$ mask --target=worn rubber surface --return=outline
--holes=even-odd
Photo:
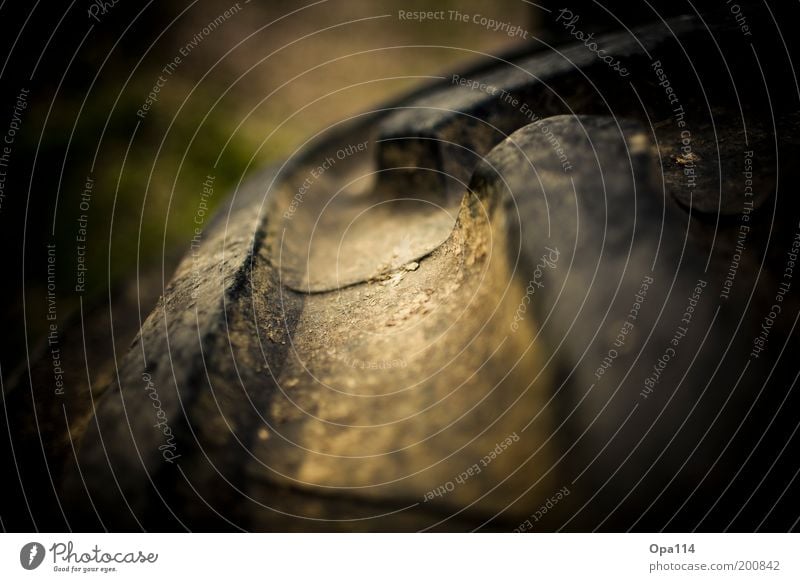
[[[624,80],[582,45],[499,60],[459,75],[516,96],[517,103],[449,79],[311,140],[298,156],[263,171],[235,192],[204,235],[200,250],[187,255],[110,382],[85,411],[72,436],[79,445],[76,465],[65,440],[52,449],[53,462],[65,473],[60,488],[69,522],[80,529],[149,530],[514,530],[559,493],[558,513],[537,518],[539,529],[687,529],[707,510],[700,527],[713,529],[748,497],[743,486],[718,495],[763,434],[740,429],[744,423],[760,424],[794,379],[792,361],[751,356],[764,316],[753,308],[772,303],[797,226],[797,201],[777,194],[786,183],[794,188],[792,167],[778,175],[775,160],[796,154],[797,119],[789,95],[763,95],[764,84],[730,86],[708,42],[706,23],[684,17],[602,39],[609,52],[625,59],[633,77]],[[788,352],[796,347],[793,318],[785,316],[771,324],[770,343]],[[728,51],[745,51],[730,24],[712,29]],[[669,102],[653,66],[657,62],[670,76],[682,109]],[[745,213],[741,169],[752,157],[752,202]],[[737,259],[733,285],[729,276],[746,213],[748,254]],[[790,294],[781,299],[785,313],[797,313],[797,298]],[[788,479],[794,467],[774,471],[773,479]],[[783,436],[770,432],[763,446],[779,444]],[[777,511],[770,527],[789,528]],[[690,72],[681,50],[694,55]]]

